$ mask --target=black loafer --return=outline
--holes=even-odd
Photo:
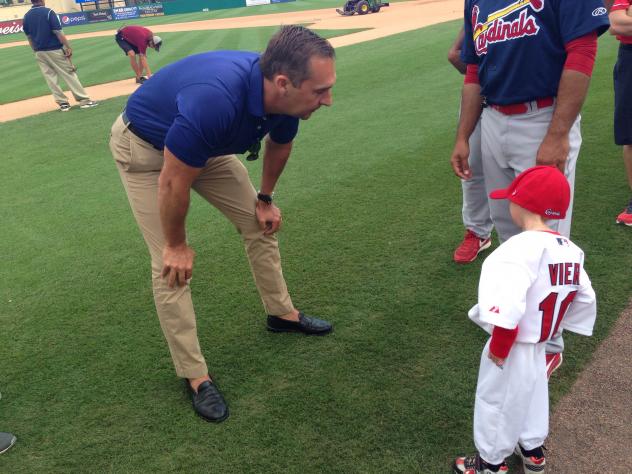
[[[333,327],[329,322],[308,316],[302,313],[299,313],[299,321],[288,321],[275,316],[268,315],[267,322],[267,330],[274,332],[298,332],[310,335],[323,335],[332,331]]]
[[[216,385],[212,382],[208,380],[201,383],[198,387],[197,393],[193,390],[188,380],[184,379],[191,395],[193,408],[197,415],[209,422],[221,422],[228,418],[229,414],[228,407],[222,395]]]

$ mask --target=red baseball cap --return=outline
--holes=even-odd
[[[565,175],[555,167],[549,166],[535,166],[524,171],[515,178],[508,188],[495,190],[490,193],[489,197],[493,199],[507,199],[525,209],[548,219],[564,219],[570,202],[570,187]]]

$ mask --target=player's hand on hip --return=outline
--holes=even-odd
[[[191,279],[193,264],[195,253],[188,245],[184,244],[175,247],[165,246],[163,250],[163,266],[161,276],[167,279],[168,286],[172,288],[176,285],[183,286]]]
[[[455,175],[462,179],[466,180],[471,177],[471,172],[468,161],[469,153],[469,143],[466,141],[456,141],[450,162]]]
[[[488,358],[497,366],[502,369],[504,365],[505,361],[505,358],[501,358],[496,356],[490,351],[488,351]]]
[[[282,223],[282,218],[280,209],[273,204],[268,204],[258,200],[255,209],[257,219],[260,227],[264,232],[265,235],[270,235],[276,232],[280,227]]]
[[[558,136],[546,135],[539,148],[536,158],[536,165],[553,166],[557,167],[561,172],[565,172],[565,167],[570,148],[569,139],[568,135]]]

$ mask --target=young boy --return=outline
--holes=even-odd
[[[566,178],[556,167],[536,166],[518,175],[508,188],[494,191],[489,196],[493,199],[508,199],[511,218],[524,231],[505,242],[484,261],[480,277],[478,303],[468,312],[471,319],[491,334],[481,357],[474,412],[474,440],[478,453],[472,456],[456,458],[453,468],[455,473],[475,474],[504,473],[509,471],[504,459],[514,452],[521,458],[525,473],[544,473],[545,461],[542,445],[548,433],[548,387],[545,357],[545,343],[555,334],[565,329],[587,336],[591,335],[596,316],[596,298],[589,279],[583,268],[584,254],[576,245],[547,226],[546,219],[563,219],[569,206],[570,188]]]

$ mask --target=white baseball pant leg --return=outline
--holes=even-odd
[[[543,444],[548,434],[548,382],[546,377],[545,348],[544,344],[514,343],[502,369],[496,366],[488,357],[489,339],[481,357],[474,411],[474,439],[476,447],[483,459],[488,463],[499,464],[512,454],[518,442],[526,449],[533,449]]]
[[[468,160],[469,166],[472,174],[469,180],[461,180],[463,201],[462,214],[463,223],[466,228],[481,238],[488,238],[491,234],[493,227],[484,177],[481,147],[481,121],[479,120],[469,140],[469,144],[470,152]]]

